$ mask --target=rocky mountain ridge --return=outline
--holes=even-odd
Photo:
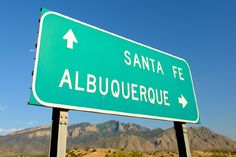
[[[72,148],[82,146],[92,147],[109,148],[122,148],[132,150],[145,151],[164,150],[173,151],[177,151],[177,145],[175,136],[175,132],[173,128],[171,128],[164,130],[160,128],[152,129],[154,130],[132,123],[124,123],[117,121],[113,120],[98,124],[83,123],[77,124],[72,125],[68,127],[68,133],[67,148]],[[48,151],[51,131],[50,126],[41,126],[39,127],[31,128],[18,131],[12,133],[5,136],[0,136],[0,155],[27,154],[46,154]],[[190,146],[192,150],[236,150],[236,142],[226,136],[215,133],[209,129],[205,127],[199,127],[195,128],[191,127],[188,129],[189,135]]]

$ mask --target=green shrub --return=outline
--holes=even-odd
[[[131,155],[131,157],[144,157],[144,155],[140,152],[132,152]]]
[[[210,157],[229,157],[223,153],[224,154],[220,153],[212,153],[214,154]]]

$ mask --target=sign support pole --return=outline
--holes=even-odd
[[[189,143],[187,132],[187,127],[185,123],[179,122],[174,122],[174,126],[176,134],[177,144],[178,144],[179,156],[182,157],[191,157],[191,155]]]
[[[66,145],[67,135],[68,117],[68,110],[65,109],[53,108],[52,115],[52,126],[51,131],[50,148],[49,157],[65,157],[66,153]]]

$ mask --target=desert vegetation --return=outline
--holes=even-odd
[[[67,151],[66,157],[177,157],[179,156],[177,152],[165,151],[150,151],[148,152],[132,151],[124,149],[110,149],[100,148],[78,147],[80,148],[76,148],[68,150]],[[225,151],[214,150],[210,151],[192,151],[192,157],[236,157],[236,151]],[[48,157],[48,155],[15,155],[13,156],[3,156],[6,157]]]

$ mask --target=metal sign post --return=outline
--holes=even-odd
[[[53,108],[52,117],[52,127],[51,131],[50,148],[49,157],[65,157],[66,153],[66,145],[67,135],[68,117],[68,110],[56,108]]]
[[[178,144],[179,156],[182,157],[191,157],[190,147],[189,144],[187,132],[187,127],[185,123],[179,122],[174,122],[174,126],[176,134],[177,144]]]

